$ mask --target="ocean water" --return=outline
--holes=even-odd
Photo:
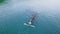
[[[58,7],[56,5],[55,7],[51,5],[47,7],[46,6],[44,3],[45,2],[48,0],[42,2],[42,4],[37,2],[39,1],[36,0],[34,1],[35,0],[31,1],[33,0],[29,1],[25,0],[27,1],[22,0],[24,1],[21,0],[20,2],[22,3],[20,3],[16,0],[11,1],[13,0],[10,1],[10,2],[5,5],[1,5],[0,8],[0,34],[60,34],[60,14],[59,10],[60,12],[59,8],[59,4]],[[37,15],[34,21],[33,20],[33,25],[37,26],[35,28],[29,27],[24,25],[25,22],[26,24],[29,20],[31,15],[35,13],[37,13]],[[36,7],[35,3],[35,1],[38,5]],[[32,4],[29,4],[31,3],[32,1]],[[40,4],[42,5],[40,6],[39,4]],[[57,0],[55,0],[55,1],[56,1]],[[14,2],[13,3],[13,1],[14,1]],[[51,1],[50,0],[50,2],[51,2]],[[17,2],[18,2],[18,3],[17,4]],[[26,4],[26,2],[27,2],[27,3]],[[53,4],[54,4],[54,3],[53,2]],[[49,5],[49,4],[48,3],[48,5]],[[39,8],[38,6],[39,5]],[[52,7],[52,8],[51,9],[51,7]],[[28,3],[28,2],[29,2],[29,3]]]

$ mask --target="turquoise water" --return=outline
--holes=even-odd
[[[4,16],[6,17],[0,17],[0,34],[60,34],[60,28],[59,28],[53,24],[51,24],[56,22],[52,20],[56,18],[51,19],[53,18],[51,17],[52,18],[47,18],[45,17],[46,15],[42,13],[38,14],[37,16],[33,22],[36,27],[35,28],[24,26],[24,23],[29,21],[30,16],[35,12],[29,11],[27,12],[17,12],[11,15],[12,14],[8,15]],[[44,15],[45,15],[45,16],[44,17]]]
[[[55,6],[55,3],[54,2],[53,3],[51,3],[52,1],[49,0],[50,2],[47,2],[47,0],[46,1],[42,1],[42,0],[41,1],[37,1],[37,0],[34,1],[34,0],[33,1],[32,0],[31,1],[30,0],[29,1],[26,0],[25,2],[24,0],[19,1],[19,0],[12,0],[8,2],[7,4],[3,5],[0,6],[0,34],[60,34],[60,9],[59,9],[60,2],[58,6],[57,5]],[[35,13],[38,13],[34,21],[33,21],[33,25],[37,26],[35,28],[29,27],[24,25],[24,23],[27,23],[29,20],[31,15]],[[49,3],[45,5],[46,2]],[[56,1],[54,0],[54,1]],[[41,2],[41,3],[40,2]],[[51,3],[51,4],[50,3]],[[58,3],[57,3],[58,4]]]

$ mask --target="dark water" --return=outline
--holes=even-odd
[[[17,12],[13,14],[9,14],[5,13],[5,16],[1,17],[2,15],[1,13],[0,18],[0,34],[60,34],[60,28],[55,25],[55,23],[57,20],[55,22],[55,18],[53,17],[48,18],[45,13],[41,13],[37,15],[37,16],[33,22],[36,27],[35,28],[24,26],[24,23],[29,21],[29,17],[35,12],[29,11],[25,12],[27,11],[23,12],[21,12],[17,11]],[[59,23],[59,22],[60,21],[56,22]]]

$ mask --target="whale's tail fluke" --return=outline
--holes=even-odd
[[[24,23],[24,25],[32,27],[36,27],[30,23],[32,22],[27,22],[29,23]]]
[[[32,24],[34,23],[32,23],[36,16],[36,14],[32,14],[31,18],[30,16],[30,21],[28,23],[24,23],[24,25],[32,27],[36,27]]]

